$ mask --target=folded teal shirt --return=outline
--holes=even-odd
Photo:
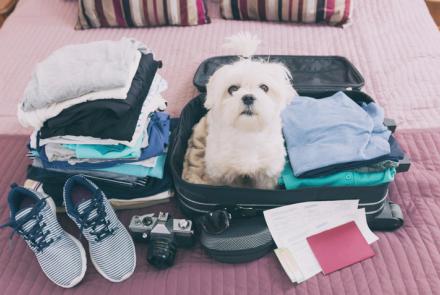
[[[130,175],[138,177],[148,177],[146,176],[162,179],[163,177],[166,158],[166,154],[158,156],[156,163],[154,167],[145,167],[140,165],[130,164],[117,164],[111,167],[106,168],[94,169],[92,170],[112,172],[122,174]]]
[[[291,162],[287,162],[281,175],[278,181],[279,184],[284,186],[287,190],[311,187],[331,187],[354,186],[372,186],[387,183],[393,181],[396,173],[396,168],[390,168],[377,172],[365,172],[345,171],[326,176],[311,178],[298,178],[294,176],[290,163]]]
[[[79,159],[129,159],[133,158],[136,159],[140,157],[141,153],[141,148],[143,140],[144,135],[142,135],[133,147],[128,146],[120,144],[114,145],[83,144],[64,144],[63,146],[68,149],[75,151],[75,157]]]

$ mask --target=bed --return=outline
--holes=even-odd
[[[254,22],[226,21],[219,17],[217,4],[209,0],[209,13],[212,18],[212,24],[195,27],[142,29],[109,29],[74,31],[77,12],[77,2],[72,0],[20,0],[15,10],[0,30],[0,95],[2,102],[0,110],[0,205],[4,209],[10,182],[24,182],[27,162],[25,147],[30,130],[21,127],[15,117],[17,103],[36,63],[62,45],[129,36],[145,42],[163,62],[164,66],[161,72],[171,85],[166,93],[171,114],[177,117],[182,107],[197,93],[192,84],[193,74],[202,60],[211,56],[225,54],[220,45],[224,37],[243,30],[258,34],[263,41],[258,53],[269,54],[343,55],[353,62],[367,80],[364,90],[384,106],[387,116],[395,119],[398,124],[397,137],[413,160],[410,172],[399,174],[391,189],[390,198],[402,206],[406,226],[393,233],[378,233],[380,240],[374,244],[375,257],[327,276],[319,275],[298,286],[291,284],[274,255],[270,254],[254,262],[236,265],[221,264],[209,259],[198,245],[194,250],[183,250],[178,253],[175,267],[162,271],[153,270],[145,261],[146,246],[137,247],[138,258],[136,271],[132,278],[120,284],[109,283],[89,265],[85,278],[80,285],[70,290],[64,290],[49,282],[41,271],[33,255],[22,240],[15,238],[8,247],[9,230],[0,230],[0,294],[7,294],[180,294],[391,294],[436,294],[440,288],[440,82],[440,35],[422,0],[357,1],[352,25],[343,29],[333,27]],[[179,216],[175,201],[146,209],[120,211],[119,216],[126,225],[134,213],[168,210]],[[60,215],[61,222],[68,231],[77,236],[74,226],[64,215]],[[1,223],[7,219],[8,210],[1,210]]]

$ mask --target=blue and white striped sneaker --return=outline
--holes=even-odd
[[[91,181],[81,175],[75,175],[67,180],[64,187],[64,200],[67,214],[76,224],[84,236],[88,241],[91,260],[98,272],[104,277],[110,281],[115,282],[121,282],[128,278],[133,274],[136,264],[136,258],[135,247],[131,236],[123,225],[119,220],[109,202],[102,191]]]
[[[21,187],[13,185],[8,197],[8,203],[10,210],[10,221],[1,227],[10,226],[13,230],[11,237],[16,232],[23,238],[34,253],[43,271],[50,280],[61,287],[68,288],[72,287],[79,283],[83,278],[86,272],[87,264],[85,250],[79,241],[63,230],[56,219],[55,208],[55,204],[51,198],[41,193]]]

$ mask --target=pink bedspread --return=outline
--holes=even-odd
[[[194,71],[204,58],[225,53],[219,45],[224,37],[243,30],[257,33],[264,41],[259,53],[284,54],[334,54],[346,56],[359,68],[366,80],[365,90],[384,106],[388,116],[397,119],[399,125],[398,138],[412,157],[412,167],[410,172],[398,175],[390,194],[392,200],[401,205],[405,218],[405,226],[394,233],[378,233],[380,240],[373,245],[376,257],[327,276],[319,275],[304,284],[293,287],[272,253],[252,263],[236,265],[221,264],[209,259],[199,247],[191,251],[179,251],[175,267],[164,271],[155,271],[145,261],[145,247],[139,245],[137,270],[131,279],[119,284],[110,283],[100,276],[90,263],[83,283],[74,289],[64,290],[50,283],[41,272],[33,255],[24,242],[16,238],[9,251],[7,230],[0,231],[0,294],[153,294],[157,295],[172,294],[184,295],[223,294],[277,295],[284,294],[438,294],[440,289],[440,86],[438,82],[440,71],[440,36],[429,16],[423,0],[372,0],[356,1],[353,26],[343,29],[329,27],[250,22],[225,21],[220,19],[214,3],[210,3],[210,14],[213,18],[213,24],[198,27],[119,30],[110,29],[83,31],[73,31],[78,1],[66,0],[20,0],[16,10],[0,30],[0,134],[28,134],[29,130],[21,128],[15,118],[16,104],[20,97],[34,65],[55,49],[67,44],[131,36],[147,43],[165,63],[161,73],[169,82],[170,88],[166,93],[171,113],[177,117],[183,105],[197,93],[191,83]],[[1,135],[0,140],[0,188],[1,222],[6,221],[5,199],[11,182],[24,181],[27,161],[25,157],[26,136],[11,136]],[[165,209],[177,212],[174,203],[148,209],[121,212],[120,217],[125,224],[135,212],[150,212]],[[60,219],[63,226],[71,233],[78,235],[70,221],[63,214]]]
[[[105,29],[82,31],[74,31],[77,14],[77,1],[67,0],[20,0],[16,9],[0,30],[0,97],[2,104],[0,111],[0,134],[27,134],[30,130],[23,130],[15,118],[16,104],[21,96],[34,66],[54,50],[64,45],[106,39],[119,39],[124,36],[134,37],[144,42],[154,50],[157,57],[163,60],[164,66],[161,72],[169,82],[170,87],[166,94],[172,115],[177,116],[185,103],[197,93],[191,83],[196,67],[207,57],[228,53],[221,48],[224,37],[243,30],[258,34],[263,41],[259,52],[266,54],[342,55],[348,57],[360,70],[366,81],[365,91],[370,94],[384,106],[388,116],[397,120],[401,128],[417,128],[440,127],[440,84],[438,78],[440,71],[440,36],[423,0],[378,0],[356,1],[353,26],[343,29],[324,26],[283,24],[259,22],[227,21],[219,18],[218,4],[208,0],[212,23],[204,26],[179,28],[172,27],[149,29]]]
[[[8,230],[0,230],[0,294],[64,294],[93,295],[106,294],[202,295],[206,294],[221,295],[273,295],[284,294],[288,295],[341,294],[354,295],[377,294],[438,294],[440,289],[440,155],[440,128],[428,131],[419,130],[398,132],[398,138],[404,148],[412,155],[412,167],[409,173],[398,174],[396,181],[391,187],[390,198],[401,206],[405,217],[405,227],[391,233],[378,233],[379,241],[372,246],[376,255],[372,258],[327,276],[321,274],[298,286],[291,284],[274,255],[270,254],[254,262],[236,265],[229,265],[216,262],[206,256],[199,246],[192,250],[179,250],[174,267],[167,270],[158,271],[150,267],[145,260],[146,254],[146,245],[137,245],[137,267],[133,276],[125,282],[116,284],[107,281],[99,275],[90,262],[83,282],[73,289],[64,290],[51,283],[41,271],[33,254],[22,241],[16,237],[8,248]],[[24,181],[26,161],[25,155],[26,136],[0,136],[0,203],[4,209],[9,184],[14,181]],[[145,209],[121,211],[118,215],[126,226],[133,214],[169,210],[178,214],[174,203]],[[60,215],[59,220],[63,227],[75,236],[80,236],[72,222],[64,215]],[[1,222],[6,221],[8,212],[3,209],[0,215]]]

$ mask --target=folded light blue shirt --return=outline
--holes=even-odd
[[[163,154],[157,157],[156,163],[154,167],[145,167],[140,165],[130,164],[117,164],[111,167],[106,168],[94,169],[92,170],[112,172],[122,174],[130,175],[138,177],[148,177],[146,176],[162,179],[163,177],[166,158],[166,154]]]
[[[388,140],[392,133],[383,125],[384,115],[383,109],[374,102],[360,106],[342,92],[338,92],[332,96],[320,99],[299,96],[294,98],[282,113],[283,131],[289,158],[295,176],[299,176],[308,171],[336,164],[373,159],[390,153],[390,146]]]

